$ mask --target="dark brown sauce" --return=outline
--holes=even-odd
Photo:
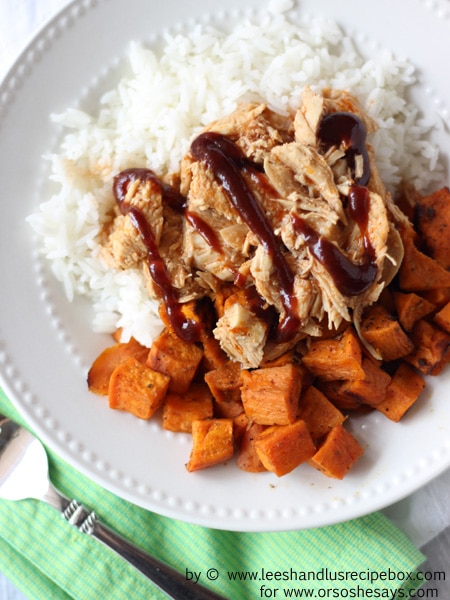
[[[129,204],[126,200],[128,186],[136,180],[146,181],[150,180],[160,186],[164,199],[166,196],[167,190],[152,171],[147,169],[136,168],[123,171],[114,178],[113,191],[120,210],[123,215],[129,215],[147,250],[147,263],[150,274],[163,299],[168,317],[175,332],[181,339],[191,342],[198,341],[200,336],[200,329],[198,324],[185,316],[182,310],[177,291],[172,285],[166,266],[160,255],[157,244],[149,224],[144,214],[140,209]],[[176,207],[180,206],[180,196],[176,192],[168,194],[170,201],[176,200]]]
[[[354,263],[340,251],[338,247],[319,234],[301,217],[294,213],[291,216],[294,228],[297,232],[303,236],[309,249],[315,258],[322,264],[332,277],[338,290],[345,296],[356,296],[367,290],[375,279],[377,272],[377,266],[374,259],[375,254],[368,238],[366,229],[362,230],[366,255],[365,260],[359,264]],[[355,212],[360,211],[359,207],[355,207]],[[355,197],[356,205],[359,200]],[[365,188],[358,188],[358,190],[365,190]]]
[[[198,232],[213,250],[221,254],[223,250],[219,239],[214,229],[207,223],[197,214],[189,211],[185,211],[185,217],[188,222],[191,226],[194,229]]]
[[[363,173],[361,177],[355,180],[355,184],[362,186],[366,186],[370,178],[370,162],[366,144],[366,132],[365,127],[361,120],[355,114],[346,112],[334,112],[323,117],[320,123],[318,131],[318,136],[322,142],[328,145],[343,146],[346,152],[346,157],[352,169],[355,170],[355,156],[360,154],[363,158]]]
[[[205,162],[212,171],[226,193],[231,203],[250,230],[255,234],[265,250],[271,257],[280,289],[280,293],[286,316],[279,326],[277,333],[278,341],[286,341],[292,338],[298,329],[299,323],[295,308],[296,299],[293,294],[293,283],[294,277],[283,255],[281,244],[268,221],[260,204],[248,186],[242,174],[242,170],[249,167],[249,162],[236,144],[221,134],[213,132],[206,132],[195,139],[191,146],[191,152],[195,159]]]

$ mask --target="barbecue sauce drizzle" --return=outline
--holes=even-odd
[[[338,289],[346,296],[360,295],[374,282],[377,272],[376,257],[368,235],[368,216],[370,204],[370,195],[366,186],[370,178],[370,163],[366,145],[366,131],[362,122],[354,113],[336,112],[325,116],[319,125],[318,136],[323,144],[344,147],[350,168],[355,168],[357,154],[363,156],[363,173],[350,188],[348,199],[348,210],[351,217],[358,225],[362,234],[366,259],[360,264],[355,264],[327,239],[321,236],[303,219],[295,213],[290,215],[294,229],[303,236],[311,252],[332,276]],[[262,171],[260,166],[246,158],[238,146],[224,135],[213,132],[207,132],[198,136],[191,144],[191,153],[195,159],[205,162],[222,186],[230,201],[248,227],[257,237],[273,263],[285,314],[275,333],[275,338],[279,343],[294,338],[300,324],[296,309],[296,299],[293,293],[294,276],[284,256],[282,242],[277,238],[268,221],[261,206],[246,182],[243,173],[260,178]],[[151,170],[143,168],[132,168],[121,172],[114,179],[113,191],[121,213],[129,215],[146,248],[149,272],[163,299],[169,319],[177,335],[185,341],[200,341],[200,325],[186,317],[182,311],[177,291],[172,285],[165,263],[161,257],[150,226],[143,212],[126,201],[128,186],[137,179],[144,181],[150,180],[160,186],[163,198],[174,210],[183,214],[192,227],[199,232],[214,250],[221,251],[220,241],[212,228],[197,215],[186,210],[186,199],[169,187],[164,185]]]
[[[222,186],[230,201],[244,222],[256,236],[272,260],[285,313],[285,317],[279,325],[275,335],[277,341],[287,341],[293,338],[298,329],[300,323],[296,310],[296,299],[293,293],[293,287],[294,277],[285,259],[280,242],[267,219],[261,206],[244,179],[242,172],[260,172],[260,168],[246,158],[238,146],[224,135],[214,132],[207,132],[198,136],[193,142],[190,149],[194,158],[205,163],[212,171],[215,177]]]
[[[355,264],[327,239],[319,235],[306,221],[296,214],[290,215],[295,230],[303,236],[313,256],[325,267],[332,277],[337,287],[342,294],[348,296],[356,296],[366,291],[375,280],[377,273],[376,256],[368,234],[368,220],[370,205],[370,195],[366,186],[370,179],[370,162],[366,144],[366,133],[364,125],[360,119],[352,113],[340,112],[327,114],[321,121],[318,130],[318,136],[321,142],[329,146],[342,146],[345,150],[346,158],[351,168],[355,170],[356,156],[361,155],[363,159],[363,171],[361,177],[355,179],[355,183],[350,188],[347,207],[350,216],[357,224],[362,234],[365,253],[364,260],[359,264]]]
[[[154,173],[150,169],[133,168],[122,171],[114,178],[113,189],[116,200],[122,215],[129,215],[132,222],[139,233],[147,251],[147,263],[150,274],[162,297],[165,304],[167,315],[176,334],[182,339],[189,342],[200,341],[200,328],[199,324],[185,316],[178,298],[177,290],[171,284],[170,277],[163,259],[161,258],[154,235],[144,213],[138,208],[129,204],[126,199],[129,184],[138,179],[144,182],[150,180],[160,186],[164,200],[174,209],[181,212],[185,209],[185,199],[170,188],[163,185]]]

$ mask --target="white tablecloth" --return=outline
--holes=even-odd
[[[434,581],[427,584],[422,589],[430,588],[439,589],[439,598],[447,600],[450,595],[450,472],[449,470],[440,477],[404,500],[386,509],[385,514],[395,522],[428,557],[428,561],[423,568],[432,571],[444,571],[447,580],[438,582]],[[68,0],[0,0],[0,81],[17,55],[36,31],[63,6],[68,4]],[[0,600],[23,600],[23,595],[12,586],[0,572]]]

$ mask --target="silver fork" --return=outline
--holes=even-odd
[[[27,430],[12,420],[0,414],[0,497],[9,500],[20,500],[32,498],[44,501],[58,510],[67,521],[82,532],[98,540],[124,559],[149,579],[172,600],[225,600],[225,598],[184,577],[171,567],[144,552],[102,524],[95,513],[88,510],[75,499],[70,500],[61,494],[50,481],[48,473],[48,462],[46,452],[41,442]]]

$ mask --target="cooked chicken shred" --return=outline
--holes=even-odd
[[[228,289],[228,296],[214,329],[214,335],[230,358],[246,368],[255,368],[295,346],[304,337],[321,335],[324,329],[338,330],[342,322],[357,322],[363,309],[377,300],[383,288],[394,276],[402,257],[402,244],[394,225],[405,218],[396,208],[378,173],[372,149],[367,141],[367,157],[358,154],[350,162],[344,145],[325,145],[319,137],[319,127],[324,116],[344,111],[360,118],[368,135],[376,130],[376,123],[367,116],[355,98],[345,91],[327,89],[319,93],[306,87],[296,114],[289,118],[278,115],[262,104],[241,105],[234,113],[209,125],[205,131],[224,135],[237,146],[251,167],[243,166],[241,173],[246,185],[256,199],[278,241],[284,259],[292,275],[292,294],[298,326],[291,339],[279,341],[273,335],[273,310],[281,323],[287,316],[286,302],[273,257],[231,201],[229,194],[207,162],[197,159],[189,151],[182,162],[179,177],[179,192],[186,200],[183,214],[165,203],[163,189],[151,181],[136,181],[127,189],[127,200],[142,209],[148,221],[173,286],[178,291],[180,302],[208,296],[213,299],[225,285]],[[376,272],[373,281],[359,294],[345,294],[325,263],[319,259],[304,235],[298,233],[292,215],[297,216],[319,236],[335,245],[345,258],[357,265],[367,262],[367,243],[371,246]],[[162,295],[148,273],[145,247],[129,215],[117,213],[103,251],[103,259],[114,268],[142,268],[146,274],[149,295],[160,300]],[[365,237],[348,210],[349,192],[363,174],[365,160],[369,160],[370,176],[367,185],[369,202]],[[255,310],[253,300],[255,293],[259,297],[261,310]],[[204,231],[213,232],[218,244],[213,244]]]

